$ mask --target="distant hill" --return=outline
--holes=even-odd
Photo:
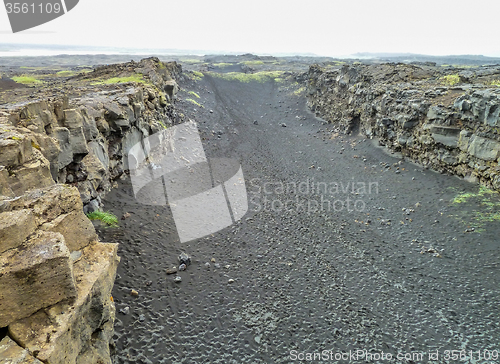
[[[355,58],[377,60],[385,62],[434,62],[438,64],[447,64],[454,65],[452,64],[469,65],[487,65],[500,64],[500,57],[489,57],[481,55],[459,55],[437,56],[406,53],[357,53],[351,56]]]

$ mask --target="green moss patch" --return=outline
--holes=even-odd
[[[96,211],[85,215],[91,220],[99,220],[103,222],[105,224],[110,227],[117,227],[118,225],[118,220],[117,216],[111,213],[107,212],[100,211]]]
[[[306,90],[306,86],[305,88],[304,86],[299,88],[293,92],[294,95],[299,96],[303,94]]]
[[[188,73],[185,74],[192,80],[197,81],[201,80],[204,76],[205,75],[201,72],[197,71],[192,71]]]
[[[222,62],[223,63],[217,63],[213,64],[214,67],[223,68],[224,68],[234,65],[230,63],[226,63]]]
[[[131,82],[140,83],[149,83],[144,79],[142,74],[133,74],[133,75],[125,77],[115,77],[92,83],[92,85],[96,85],[103,84],[107,85],[112,84],[127,83]]]
[[[199,99],[200,97],[196,92],[192,91],[188,91],[188,94],[192,95]]]
[[[186,101],[190,102],[199,107],[204,108],[204,106],[200,104],[196,101],[190,98],[187,98]]]
[[[18,83],[26,85],[40,85],[44,83],[44,82],[32,76],[24,75],[20,76],[16,76],[12,77],[12,80]]]
[[[476,231],[481,231],[481,228],[488,222],[500,221],[500,197],[498,193],[485,187],[481,186],[477,192],[467,192],[461,193],[455,196],[452,201],[452,205],[462,206],[463,212],[458,217],[465,225],[469,226],[473,225],[476,227]]]
[[[262,65],[265,63],[262,61],[258,60],[255,60],[251,61],[244,61],[240,63],[243,64],[247,66],[253,66]]]
[[[63,70],[65,71],[60,71],[56,73],[57,76],[62,77],[68,77],[73,76],[77,74],[78,73],[73,71],[67,70]]]
[[[447,75],[442,77],[441,79],[442,83],[449,86],[453,86],[459,83],[460,82],[460,78],[458,74],[453,74],[451,75]]]

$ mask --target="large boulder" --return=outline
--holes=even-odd
[[[0,255],[0,327],[4,327],[15,321],[29,316],[41,309],[55,304],[59,302],[76,296],[76,288],[73,276],[73,268],[70,257],[70,253],[64,242],[64,237],[59,233],[39,232],[19,249],[12,249]]]
[[[78,294],[76,299],[73,303],[62,302],[47,309],[41,310],[29,317],[9,325],[9,333],[13,339],[32,353],[40,360],[47,364],[110,363],[109,343],[113,334],[113,325],[115,308],[111,297],[111,293],[119,260],[117,256],[117,244],[94,243],[82,250],[82,257],[74,263],[74,272],[75,278],[78,283]]]

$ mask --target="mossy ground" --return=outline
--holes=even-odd
[[[240,63],[243,64],[247,66],[253,66],[264,65],[264,62],[259,60],[254,60],[250,61],[244,61]]]
[[[192,91],[188,91],[188,94],[192,95],[197,98],[199,99],[200,97],[196,92]]]
[[[187,98],[186,101],[190,102],[195,105],[199,107],[203,108],[205,107],[193,99],[189,98]]]
[[[16,76],[12,77],[12,80],[18,83],[26,85],[39,85],[43,84],[43,81],[42,81],[37,78],[33,76],[23,75],[19,76]]]
[[[224,68],[234,65],[231,63],[227,63],[221,62],[223,63],[214,63],[213,66],[216,67],[220,68]]]
[[[475,228],[475,230],[480,232],[485,224],[489,222],[500,222],[500,195],[496,192],[485,187],[481,186],[476,192],[463,192],[456,195],[452,201],[452,205],[463,207],[462,212],[457,216],[466,226]]]
[[[204,76],[205,75],[201,72],[197,71],[189,71],[191,72],[185,74],[190,78],[190,79],[194,81],[198,81],[202,79]]]
[[[92,83],[92,85],[96,85],[103,84],[107,85],[114,84],[133,82],[140,83],[147,83],[149,82],[144,79],[142,74],[133,74],[133,75],[125,77],[114,77],[107,79],[97,81]]]
[[[452,75],[447,75],[442,77],[441,79],[442,83],[449,86],[453,86],[459,83],[460,82],[460,78],[458,74],[450,74]]]

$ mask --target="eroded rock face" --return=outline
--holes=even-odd
[[[118,262],[117,245],[100,243],[93,225],[83,213],[99,207],[100,197],[107,192],[126,169],[126,155],[134,143],[180,120],[171,103],[177,91],[177,85],[174,79],[182,70],[177,64],[162,64],[156,57],[137,62],[101,67],[90,75],[82,75],[80,79],[114,77],[140,72],[144,77],[144,84],[129,83],[104,87],[100,86],[78,87],[78,97],[53,96],[47,88],[46,99],[4,107],[0,111],[0,328],[8,327],[9,336],[0,341],[0,362],[19,363],[75,364],[111,363],[109,346],[112,339],[115,309],[111,294]],[[73,90],[66,83],[65,89],[70,95]]]
[[[338,131],[348,133],[356,129],[369,138],[378,138],[380,143],[424,165],[440,171],[475,178],[488,187],[500,190],[500,135],[498,130],[500,111],[500,88],[488,88],[492,81],[488,75],[497,75],[500,71],[495,65],[491,70],[479,68],[467,71],[467,77],[459,77],[460,82],[453,86],[447,85],[445,76],[453,72],[426,65],[382,64],[323,68],[316,65],[310,67],[308,75],[308,106],[319,116],[336,126]]]

